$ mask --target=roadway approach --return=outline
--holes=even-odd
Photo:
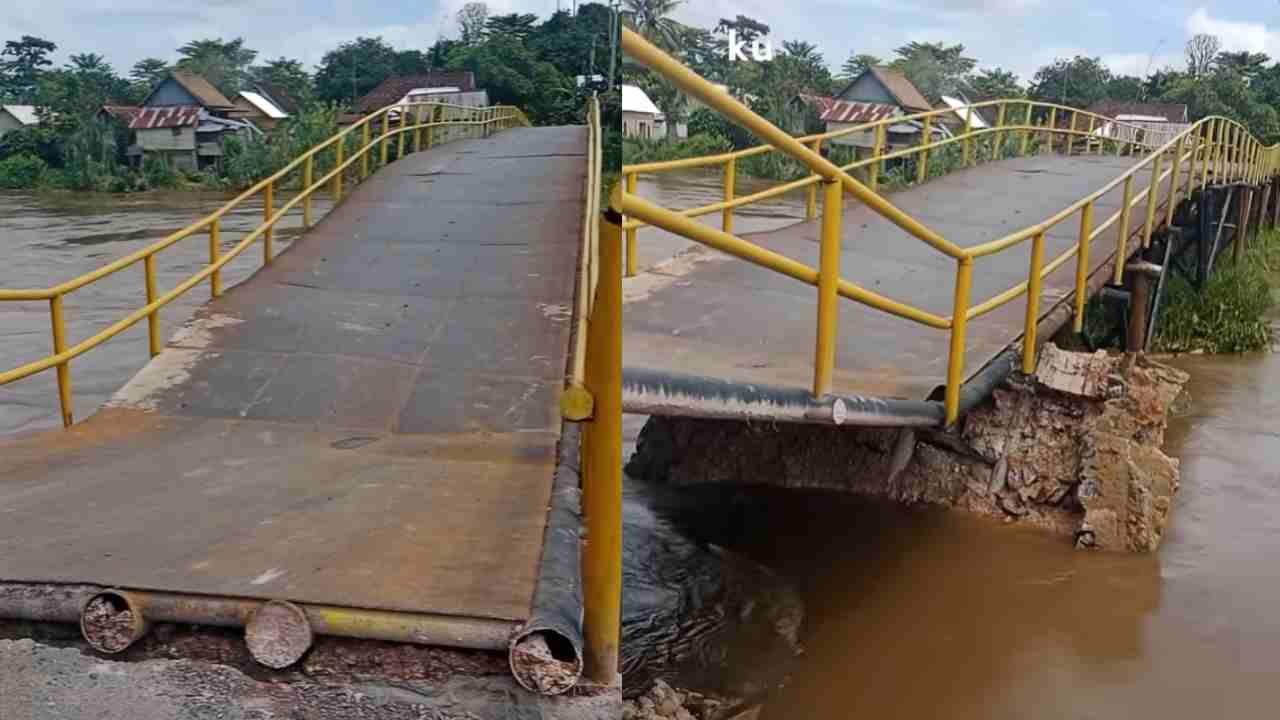
[[[577,512],[557,512],[552,488],[577,488],[575,431],[564,430],[559,405],[570,349],[588,167],[586,127],[518,128],[409,155],[372,176],[272,263],[204,307],[102,410],[73,427],[0,442],[0,605],[10,612],[78,617],[79,605],[96,587],[151,594],[156,607],[202,608],[212,624],[243,625],[259,601],[286,601],[304,609],[318,632],[505,651],[515,634],[546,610],[581,622]],[[44,599],[28,584],[49,584],[64,591]]]
[[[671,372],[693,379],[691,393],[749,394],[752,387],[807,389],[812,385],[817,289],[775,272],[695,244],[690,250],[624,281],[624,407],[627,411],[660,414],[695,414],[674,400],[669,408],[652,399]],[[1044,220],[1127,171],[1138,157],[1045,154],[985,163],[889,194],[894,205],[962,247],[996,239]],[[910,322],[844,299],[840,303],[832,394],[843,397],[924,400],[946,383],[949,333]],[[841,276],[870,290],[943,316],[952,313],[956,269],[953,261],[846,195],[840,265]],[[965,354],[966,379],[972,378],[1022,338],[1026,307],[1021,299],[970,321]],[[1028,241],[1022,247],[975,260],[971,298],[978,303],[1027,279],[1031,248]],[[743,239],[813,267],[819,266],[820,217],[768,232],[742,234]],[[1047,338],[1070,318],[1068,300],[1073,294],[1076,265],[1073,258],[1043,280],[1039,338]],[[1095,292],[1108,280],[1117,255],[1118,222],[1092,241],[1089,287]],[[1060,222],[1045,238],[1045,262],[1078,242],[1078,220]],[[1120,186],[1097,202],[1094,217],[1105,218],[1121,209],[1124,189]],[[1140,250],[1144,203],[1135,207],[1129,251]],[[1150,165],[1134,177],[1138,189],[1150,186]],[[662,230],[648,227],[639,230],[639,245]],[[1169,186],[1167,177],[1158,197],[1164,198]],[[715,225],[719,213],[702,220]]]

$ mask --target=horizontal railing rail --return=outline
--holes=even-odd
[[[906,214],[876,192],[883,161],[917,154],[916,183],[927,179],[930,150],[963,142],[962,168],[975,163],[977,139],[994,134],[990,154],[993,161],[1003,158],[1006,137],[1021,136],[1014,153],[1026,156],[1033,134],[1048,138],[1049,153],[1057,136],[1066,155],[1102,148],[1096,134],[1102,122],[1131,127],[1088,111],[1026,99],[996,100],[882,120],[816,135],[791,137],[630,30],[624,30],[623,45],[628,54],[690,95],[756,134],[766,144],[735,152],[623,167],[627,275],[635,274],[636,230],[649,224],[819,288],[813,392],[819,399],[831,392],[838,298],[843,297],[915,323],[950,332],[944,401],[948,425],[958,418],[968,322],[1028,294],[1023,331],[1023,370],[1034,371],[1042,281],[1075,257],[1073,322],[1078,332],[1083,326],[1092,241],[1119,223],[1113,281],[1121,283],[1130,239],[1134,232],[1133,209],[1145,202],[1140,242],[1146,248],[1158,226],[1171,224],[1177,203],[1211,182],[1261,183],[1277,174],[1280,146],[1264,146],[1245,126],[1224,117],[1207,117],[1182,129],[1109,182],[1046,219],[1001,238],[962,248]],[[844,195],[849,193],[900,228],[957,262],[952,313],[945,317],[871,291],[838,276]],[[819,267],[814,268],[733,235],[733,211],[738,207],[806,187],[810,190],[807,217],[817,217],[817,185],[824,185]],[[719,165],[724,168],[724,201],[682,210],[665,209],[636,195],[640,174]],[[976,304],[971,297],[975,261],[1031,240],[1032,248],[1027,280]],[[809,176],[739,198],[734,196],[737,160],[768,152],[783,152],[811,171]],[[821,141],[869,130],[875,137],[872,156],[838,167],[819,154]],[[1076,244],[1045,263],[1045,235],[1076,214],[1080,216]],[[922,119],[921,143],[885,153],[887,126]],[[964,112],[963,132],[933,140],[932,118]],[[1100,222],[1093,216],[1100,199],[1123,185],[1122,208]],[[1133,155],[1146,147],[1141,127],[1133,126],[1135,142],[1115,142],[1116,155]],[[977,129],[972,116],[983,108],[995,108],[996,124]],[[719,230],[692,219],[718,211],[724,213]],[[861,167],[872,167],[867,184],[847,174]],[[1022,107],[1022,123],[1010,122],[1009,106]],[[1151,175],[1146,188],[1136,189],[1138,177]],[[1071,115],[1070,123],[1059,123],[1060,113]],[[1044,124],[1032,122],[1038,109]]]
[[[522,111],[512,106],[469,107],[436,102],[396,103],[368,115],[301,154],[278,171],[257,182],[209,214],[158,241],[85,274],[48,288],[0,289],[0,302],[48,301],[54,345],[52,354],[0,373],[0,387],[55,367],[64,427],[74,422],[69,363],[73,360],[144,320],[148,319],[150,355],[158,355],[162,346],[158,311],[207,279],[212,299],[223,293],[220,270],[259,240],[263,242],[263,266],[273,261],[273,229],[289,212],[301,204],[304,229],[312,225],[312,195],[328,186],[334,203],[341,202],[347,174],[356,184],[370,176],[371,157],[376,150],[381,167],[387,164],[393,151],[395,159],[435,144],[437,129],[465,128],[469,135],[485,136],[503,129],[530,124]],[[74,344],[67,344],[64,298],[73,292],[141,263],[144,267],[145,304],[109,326]],[[208,233],[209,263],[163,294],[157,289],[155,259],[164,249],[203,231]],[[221,248],[221,220],[254,197],[261,197],[263,220],[227,251]],[[300,171],[302,175],[300,191],[277,208],[273,199],[275,187]],[[316,180],[314,176],[317,164],[329,161],[321,155],[331,150],[333,167]],[[380,119],[380,132],[374,137],[372,127]],[[348,156],[348,144],[354,144]]]

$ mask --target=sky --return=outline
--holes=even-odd
[[[674,16],[683,23],[712,28],[720,18],[744,14],[770,26],[774,45],[780,49],[781,41],[801,39],[816,44],[834,70],[852,53],[867,53],[891,60],[894,49],[910,41],[961,43],[982,68],[1001,67],[1017,74],[1022,82],[1029,82],[1037,69],[1059,57],[1100,56],[1114,72],[1139,75],[1167,66],[1184,68],[1183,49],[1188,38],[1201,31],[1218,35],[1225,49],[1264,52],[1280,60],[1280,0],[1231,0],[1220,2],[1169,0],[854,0],[801,0],[784,4],[773,0],[689,0]]]
[[[1057,58],[1081,54],[1102,57],[1114,71],[1138,75],[1166,66],[1183,67],[1182,49],[1189,36],[1202,31],[1218,35],[1226,49],[1265,52],[1280,59],[1280,0],[1127,0],[803,0],[781,4],[776,0],[687,0],[674,17],[689,24],[712,28],[720,18],[745,14],[772,26],[774,43],[800,38],[816,44],[834,69],[852,52],[866,52],[890,59],[894,48],[912,40],[961,42],[982,67],[1004,67],[1028,82],[1037,68]],[[176,60],[175,48],[193,39],[243,37],[261,58],[292,57],[314,66],[326,51],[360,35],[380,35],[399,48],[425,49],[441,36],[456,37],[455,13],[467,0],[200,0],[190,3],[150,0],[0,0],[0,42],[30,33],[58,43],[57,61],[77,52],[100,52],[123,74],[142,57]],[[545,18],[559,6],[569,7],[574,0],[487,0],[492,14],[529,11]]]

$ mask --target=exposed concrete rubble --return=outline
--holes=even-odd
[[[1142,357],[1072,353],[1047,345],[1042,352],[1036,377],[1016,377],[995,391],[991,400],[966,416],[958,433],[924,432],[661,418],[652,418],[642,432],[627,471],[634,476],[669,484],[732,483],[835,490],[916,503],[950,506],[1019,523],[1035,525],[1072,537],[1080,547],[1152,552],[1159,545],[1178,484],[1178,462],[1161,452],[1169,410],[1189,375]]]
[[[645,693],[624,703],[621,720],[753,720],[758,716],[759,706],[745,708],[735,703],[690,691],[676,690],[662,680],[657,680]]]

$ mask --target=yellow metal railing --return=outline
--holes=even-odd
[[[407,141],[412,137],[412,150],[432,146],[440,129],[461,128],[467,135],[484,136],[503,129],[530,124],[522,112],[512,106],[469,107],[430,102],[392,105],[371,114],[319,144],[204,217],[153,244],[118,259],[98,269],[52,287],[35,289],[0,289],[0,302],[41,301],[49,302],[54,351],[46,357],[0,373],[0,387],[55,367],[64,426],[74,423],[69,362],[145,319],[148,323],[150,352],[154,357],[162,348],[158,313],[163,307],[207,279],[213,298],[222,293],[221,269],[261,238],[264,266],[273,260],[273,227],[290,211],[301,204],[304,227],[312,225],[312,195],[327,186],[336,204],[344,195],[344,176],[350,174],[356,183],[370,176],[369,157],[376,149],[384,165],[394,141],[397,159],[405,154]],[[146,304],[88,338],[70,345],[67,338],[63,301],[67,295],[139,263],[143,263]],[[156,284],[156,257],[161,251],[200,232],[208,232],[209,263],[167,292],[160,292]],[[223,217],[257,196],[262,199],[263,221],[227,252],[221,250],[221,222]],[[274,188],[298,170],[302,175],[302,190],[277,208],[274,199]],[[317,179],[314,175],[318,158],[332,147],[334,168]],[[374,121],[381,121],[381,131],[376,137],[370,136]],[[346,157],[348,143],[358,136],[353,151]],[[394,115],[397,126],[390,125]]]
[[[588,167],[575,299],[575,323],[567,383],[561,398],[562,417],[580,424],[583,503],[587,539],[583,552],[585,672],[590,679],[609,686],[617,680],[621,617],[622,471],[621,336],[621,233],[617,211],[602,211],[602,132],[599,101],[593,97],[587,108],[588,142]]]
[[[1135,206],[1146,202],[1140,242],[1146,247],[1157,226],[1170,223],[1178,200],[1211,181],[1259,183],[1278,174],[1280,146],[1263,146],[1244,126],[1226,118],[1210,117],[1193,124],[1144,156],[1115,179],[1043,221],[1006,236],[973,247],[960,247],[905,213],[875,191],[884,161],[918,154],[916,181],[925,180],[930,151],[962,142],[962,167],[976,162],[975,144],[980,137],[993,135],[991,159],[1001,159],[1006,133],[1021,133],[1018,153],[1026,154],[1033,133],[1046,137],[1051,152],[1054,136],[1061,136],[1064,152],[1103,150],[1100,128],[1115,121],[1080,109],[1029,100],[995,100],[963,107],[964,127],[960,133],[936,141],[926,132],[916,146],[885,152],[886,127],[909,120],[925,120],[958,112],[950,108],[883,120],[827,133],[796,138],[779,129],[630,30],[623,29],[623,47],[628,54],[684,91],[760,137],[767,144],[735,152],[666,162],[624,166],[622,208],[626,216],[627,275],[635,274],[636,230],[647,225],[656,226],[819,288],[813,391],[818,398],[830,393],[839,296],[928,327],[950,331],[945,401],[947,424],[957,420],[968,322],[1028,293],[1024,332],[1023,370],[1033,372],[1042,280],[1076,257],[1074,326],[1082,328],[1092,241],[1119,222],[1119,236],[1114,281],[1121,281]],[[843,195],[851,195],[899,227],[957,262],[952,314],[944,317],[876,293],[840,277],[838,267]],[[816,187],[824,185],[819,267],[814,268],[732,235],[733,209],[803,188],[810,189],[809,218],[817,216]],[[678,211],[660,207],[636,195],[638,175],[707,166],[724,166],[725,201]],[[975,305],[970,298],[975,261],[1029,241],[1032,245],[1028,280]],[[782,152],[809,168],[810,176],[738,198],[733,195],[737,160],[769,152]],[[838,167],[820,155],[821,142],[869,130],[874,136],[873,156]],[[1078,241],[1068,250],[1044,263],[1044,237],[1051,229],[1079,214]],[[1094,216],[1099,199],[1124,184],[1122,208],[1100,222]],[[995,126],[974,128],[973,113],[984,108],[996,108]],[[719,231],[692,219],[718,211],[724,213]],[[1135,155],[1145,144],[1120,141],[1115,152]],[[870,167],[870,187],[850,175],[849,170]],[[1136,192],[1137,178],[1146,171],[1152,176],[1147,186]],[[1031,121],[1036,109],[1049,114],[1043,126]]]

